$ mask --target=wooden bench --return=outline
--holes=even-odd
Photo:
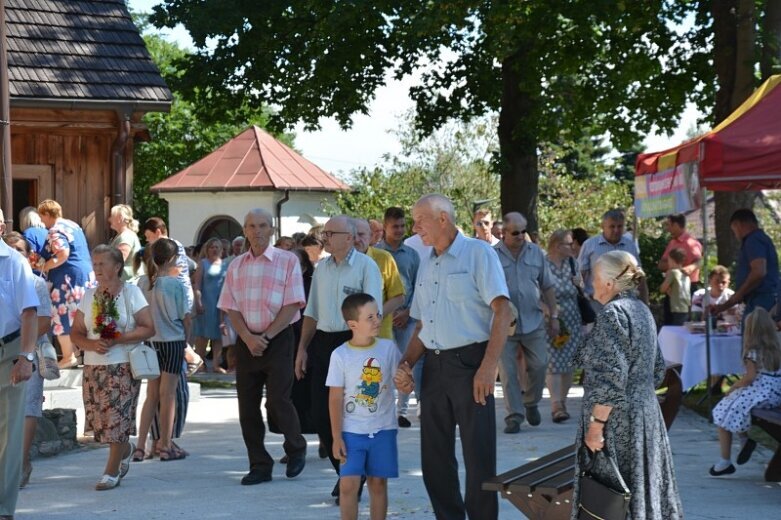
[[[671,427],[682,403],[683,397],[683,393],[682,382],[680,376],[680,369],[682,365],[678,364],[668,364],[666,372],[660,388],[664,388],[667,390],[662,394],[658,395],[659,402],[666,427],[668,431]]]
[[[483,483],[482,489],[486,491],[494,491],[498,492],[529,518],[536,520],[568,520],[571,516],[575,474],[576,448],[574,444],[536,460],[501,474]],[[682,385],[679,373],[680,364],[668,366],[661,388],[666,388],[665,392],[658,396],[666,427],[669,431],[682,403]]]
[[[781,482],[781,408],[773,409],[756,409],[752,410],[752,423],[761,428],[780,443],[774,455],[768,464],[765,474],[765,480],[769,482]]]
[[[483,491],[495,491],[500,493],[502,497],[508,500],[529,518],[537,520],[565,520],[570,518],[572,507],[572,500],[575,472],[576,448],[574,444],[497,476],[483,483],[482,487]]]

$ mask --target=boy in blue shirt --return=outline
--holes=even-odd
[[[377,303],[371,295],[359,293],[346,297],[341,308],[346,322],[352,332],[352,339],[332,352],[326,384],[330,388],[329,407],[333,437],[333,455],[340,460],[340,504],[342,520],[355,520],[358,516],[358,493],[362,476],[366,476],[370,497],[371,520],[385,519],[387,511],[387,478],[398,478],[397,427],[395,409],[393,377],[400,362],[400,354],[392,340],[378,338],[382,320]]]

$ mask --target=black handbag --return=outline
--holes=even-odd
[[[589,298],[585,294],[582,288],[575,284],[578,293],[577,296],[577,302],[582,324],[587,325],[596,322],[596,314],[592,306]],[[572,272],[572,277],[576,276],[575,265],[573,258],[569,258],[570,267]]]
[[[592,455],[589,462],[584,466],[579,479],[579,485],[578,520],[626,520],[631,498],[631,493],[622,477],[614,459],[603,450]],[[591,469],[598,456],[606,457],[613,469],[623,490],[616,490],[604,484],[591,475]],[[581,453],[588,453],[584,448]],[[585,461],[581,457],[581,465]]]

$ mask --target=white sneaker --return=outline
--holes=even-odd
[[[101,478],[96,484],[95,489],[99,491],[112,489],[120,485],[121,478],[119,475],[115,476],[104,474]]]

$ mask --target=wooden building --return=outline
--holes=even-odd
[[[64,216],[81,224],[92,247],[107,240],[110,232],[107,221],[109,208],[116,203],[130,203],[132,196],[134,140],[150,138],[141,120],[145,112],[169,110],[171,93],[152,60],[123,0],[5,0],[8,68],[11,113],[13,217],[18,226],[18,212],[25,206],[36,206],[41,199],[52,198],[62,204]]]

